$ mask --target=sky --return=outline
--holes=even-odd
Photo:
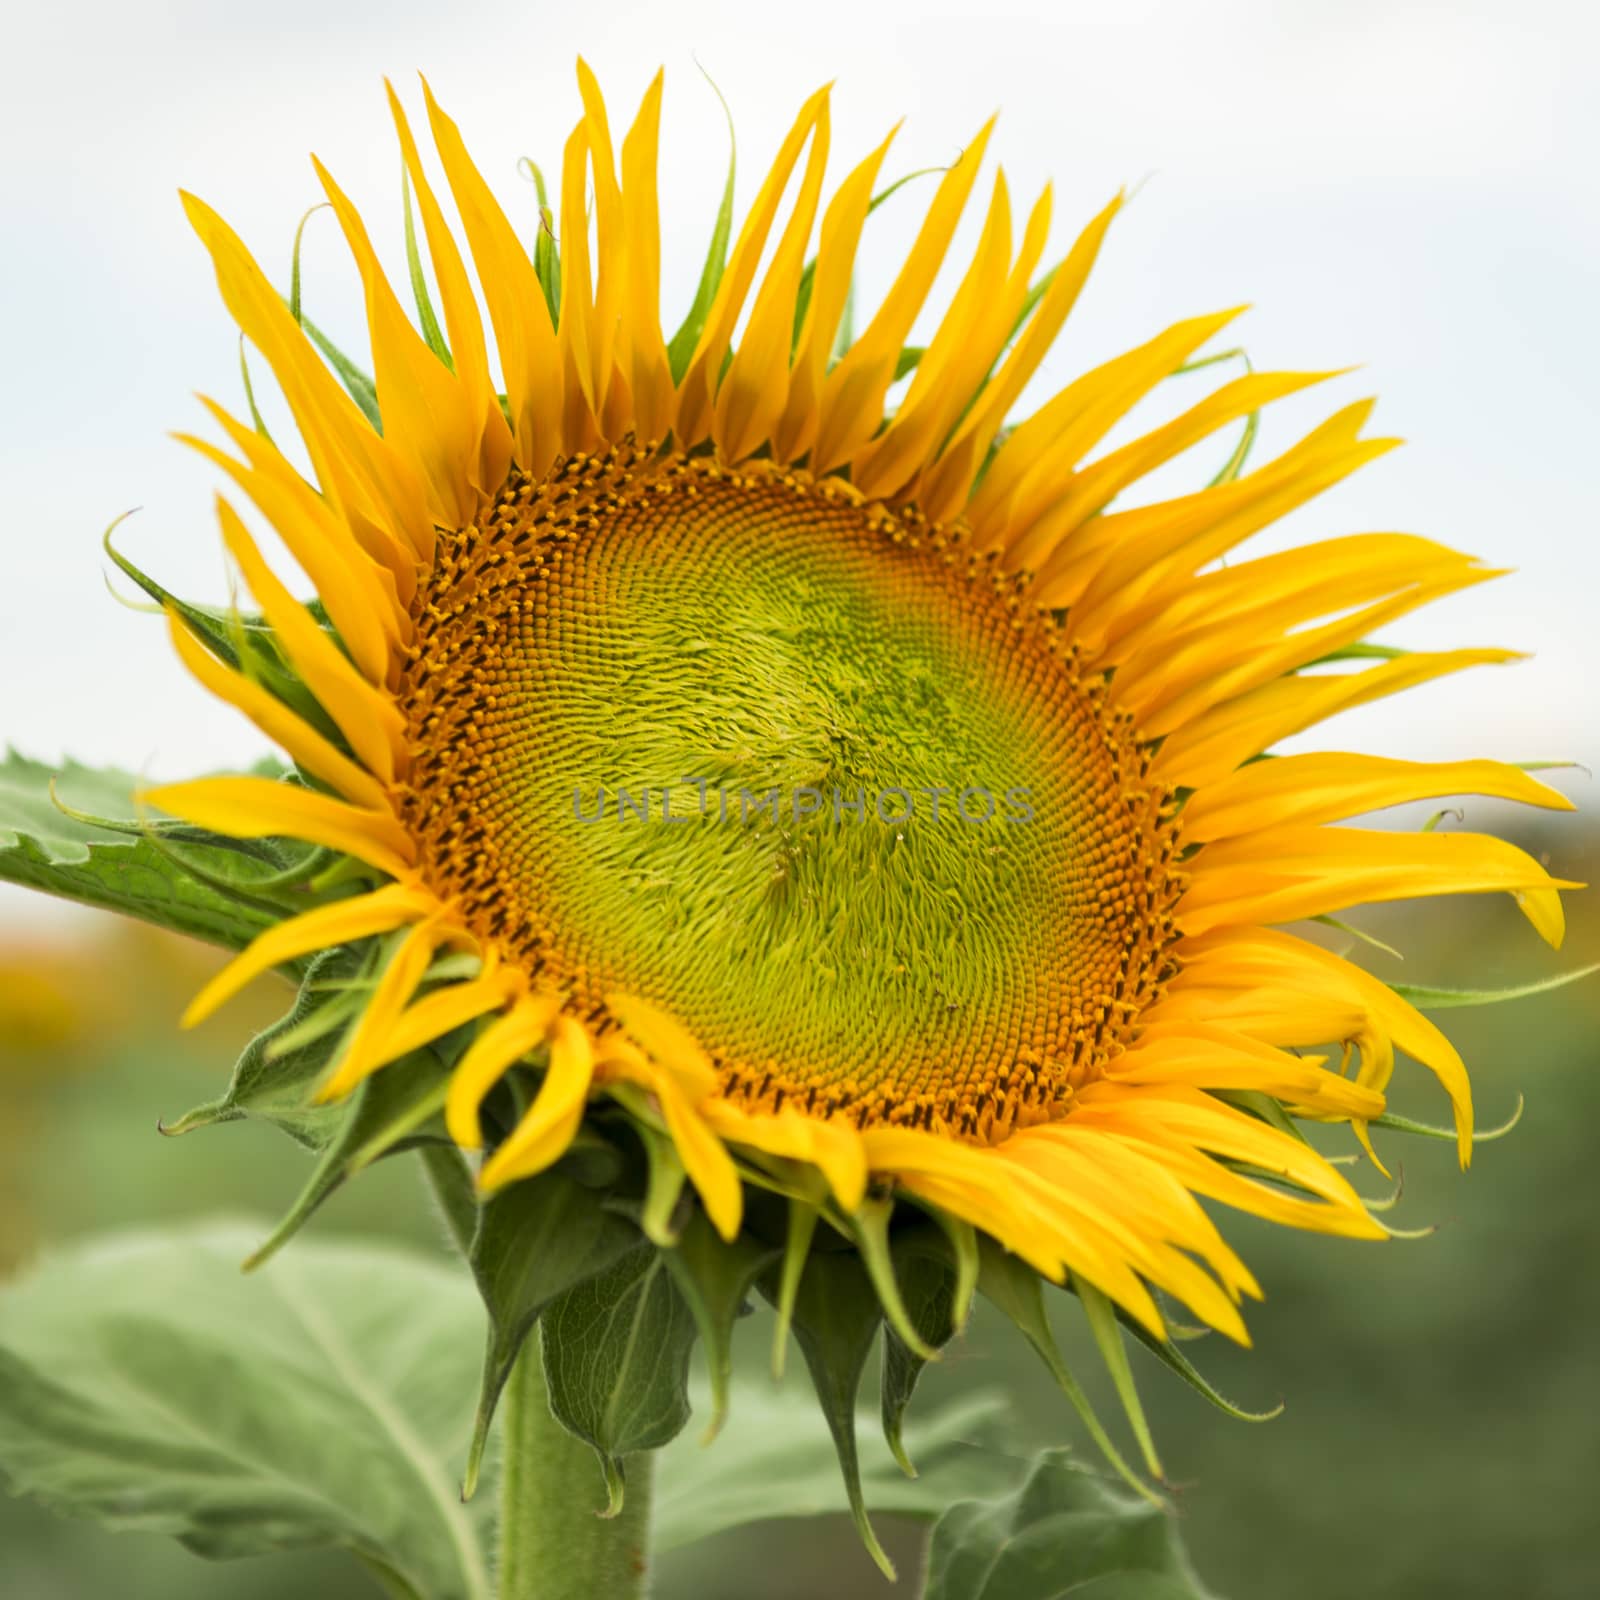
[[[1600,11],[1580,3],[1209,3],[1169,0],[983,7],[912,3],[582,5],[280,0],[270,7],[128,1],[14,11],[0,75],[0,190],[7,227],[0,272],[7,358],[0,370],[0,474],[6,559],[0,590],[0,741],[49,762],[72,756],[161,778],[236,765],[264,753],[256,730],[184,677],[158,619],[124,607],[108,592],[101,531],[135,506],[117,537],[131,557],[185,597],[225,601],[230,591],[210,508],[217,475],[167,434],[204,424],[195,391],[241,406],[237,342],[176,196],[186,186],[221,210],[285,287],[295,223],[320,196],[306,153],[316,151],[365,212],[393,274],[401,279],[398,155],[382,89],[387,74],[416,113],[422,70],[515,216],[534,215],[518,157],[554,170],[579,106],[573,61],[590,60],[623,127],[657,66],[667,69],[663,133],[664,321],[673,327],[691,295],[726,168],[727,125],[702,69],[726,94],[737,131],[742,205],[806,94],[834,80],[832,180],[904,117],[887,173],[948,164],[994,109],[1003,113],[991,149],[1023,203],[1054,180],[1056,254],[1120,187],[1136,190],[1032,399],[1183,316],[1249,303],[1230,336],[1259,368],[1356,369],[1276,408],[1262,426],[1262,451],[1281,448],[1344,402],[1379,395],[1374,427],[1409,443],[1268,535],[1261,548],[1363,530],[1420,532],[1516,571],[1389,628],[1386,640],[1426,648],[1493,643],[1532,654],[1514,668],[1482,669],[1343,718],[1314,742],[1399,755],[1600,761],[1600,484],[1596,401]],[[355,274],[326,212],[306,226],[306,310],[353,345],[361,340]],[[889,282],[932,187],[911,184],[870,223],[858,284],[863,307]],[[1213,439],[1152,486],[1165,494],[1203,483],[1232,445]],[[1146,421],[1199,397],[1174,383]],[[1579,770],[1557,780],[1588,807],[1591,780]],[[0,919],[27,914],[8,894]]]

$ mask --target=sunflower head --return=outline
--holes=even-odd
[[[316,602],[290,594],[232,501],[218,501],[223,537],[260,610],[247,617],[162,599],[187,666],[283,747],[291,769],[165,786],[147,797],[214,844],[265,839],[278,865],[247,888],[276,918],[193,1003],[196,1019],[272,967],[302,977],[296,1011],[245,1055],[228,1095],[178,1125],[267,1113],[323,1152],[317,1173],[275,1246],[337,1182],[383,1153],[424,1145],[496,1316],[479,1439],[519,1341],[583,1285],[623,1296],[648,1262],[707,1340],[721,1408],[732,1317],[754,1287],[798,1333],[854,1487],[853,1396],[873,1333],[885,1320],[885,1420],[895,1447],[909,1389],[982,1291],[1013,1319],[1083,1407],[1050,1337],[1041,1285],[1077,1295],[1158,1472],[1127,1373],[1119,1323],[1203,1388],[1170,1339],[1161,1295],[1242,1342],[1241,1298],[1260,1292],[1199,1199],[1319,1232],[1378,1238],[1386,1231],[1297,1123],[1343,1124],[1369,1153],[1398,1051],[1435,1073],[1451,1099],[1463,1163],[1474,1139],[1467,1076],[1455,1049],[1404,997],[1294,925],[1367,902],[1455,892],[1508,891],[1551,945],[1561,940],[1560,883],[1520,850],[1484,835],[1343,825],[1397,803],[1467,792],[1556,808],[1567,803],[1524,771],[1481,760],[1435,763],[1271,750],[1332,714],[1508,652],[1410,653],[1366,641],[1412,608],[1493,574],[1424,537],[1367,533],[1225,562],[1249,537],[1389,448],[1358,402],[1246,471],[1261,409],[1331,374],[1245,371],[1195,395],[1223,359],[1200,354],[1235,312],[1189,318],[1015,414],[1080,294],[1120,197],[1049,266],[1050,193],[1016,217],[1003,172],[990,180],[975,250],[931,319],[928,299],[983,172],[988,127],[929,186],[914,240],[884,300],[858,328],[850,285],[893,135],[827,190],[828,93],[805,103],[734,237],[731,181],[695,304],[670,339],[659,321],[658,76],[618,147],[597,84],[580,62],[581,116],[563,152],[559,201],[530,251],[425,85],[429,160],[391,91],[408,197],[409,314],[344,192],[316,167],[364,286],[372,378],[280,294],[216,212],[185,196],[229,310],[282,391],[310,472],[254,424],[206,402],[223,443],[192,438],[304,568]],[[1243,437],[1209,483],[1168,500],[1139,493],[1150,472],[1233,426]],[[1171,420],[1108,447],[1131,408],[1172,382]],[[653,1440],[588,1431],[619,1494],[621,1456]]]

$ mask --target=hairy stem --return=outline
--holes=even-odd
[[[595,1454],[588,1445],[568,1433],[550,1412],[537,1330],[525,1342],[502,1399],[505,1432],[499,1600],[642,1600],[647,1591],[653,1455],[629,1456],[625,1503],[615,1518],[601,1517],[606,1496]]]

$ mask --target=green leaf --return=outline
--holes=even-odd
[[[1437,1009],[1498,1004],[1556,990],[1600,972],[1600,962],[1565,973],[1520,985],[1496,989],[1459,989],[1397,983],[1388,986],[1398,995],[1420,1009]]]
[[[1156,1507],[1118,1492],[1058,1449],[1037,1457],[1024,1483],[1001,1499],[956,1503],[940,1518],[932,1535],[924,1600],[1063,1600],[1070,1595],[1094,1596],[1094,1600],[1207,1600],[1177,1537],[1175,1519]]]
[[[658,1457],[654,1508],[655,1542],[659,1551],[681,1548],[740,1525],[774,1519],[851,1513],[850,1501],[839,1471],[833,1441],[812,1396],[791,1385],[780,1390],[763,1383],[739,1388],[727,1426],[708,1448],[686,1431]],[[933,1521],[956,1499],[1001,1493],[1017,1482],[1024,1464],[994,1448],[1008,1401],[991,1390],[967,1395],[931,1414],[921,1413],[909,1420],[906,1437],[922,1471],[915,1480],[906,1477],[877,1433],[871,1412],[857,1412],[862,1499],[872,1511]],[[696,1410],[706,1397],[691,1385]]]
[[[793,1303],[793,1327],[833,1440],[853,1522],[869,1554],[891,1582],[896,1575],[871,1526],[864,1500],[856,1432],[856,1401],[862,1373],[882,1316],[877,1291],[855,1252],[812,1249],[799,1280]],[[760,1281],[763,1294],[776,1305],[782,1290],[775,1276],[770,1273]]]
[[[227,1559],[287,1548],[339,1547],[390,1576],[394,1592],[421,1600],[489,1600],[492,1590],[484,1548],[485,1518],[462,1507],[456,1493],[461,1415],[470,1386],[475,1305],[466,1280],[416,1253],[378,1244],[307,1242],[263,1275],[241,1278],[236,1265],[258,1231],[251,1225],[214,1224],[162,1233],[124,1234],[72,1246],[0,1296],[0,1479],[10,1491],[115,1530],[168,1533],[202,1556]]]
[[[673,382],[681,381],[703,330],[725,268],[732,227],[737,154],[735,133],[731,111],[717,84],[702,70],[722,106],[728,126],[730,153],[724,189],[702,272],[691,307],[683,322],[668,343],[668,359]]]
[[[91,769],[72,763],[58,771],[9,751],[0,768],[0,879],[87,904],[103,907],[230,948],[240,948],[277,919],[273,912],[212,884],[199,881],[152,834],[131,833],[66,815],[51,799],[52,781],[61,800],[75,811],[139,827],[132,795],[140,780],[114,769]],[[268,875],[273,866],[226,850],[201,847],[219,875],[234,873],[246,884],[253,873]]]
[[[463,1492],[473,1494],[496,1404],[522,1346],[544,1309],[560,1296],[607,1269],[641,1240],[638,1230],[624,1218],[602,1207],[599,1195],[562,1173],[552,1171],[509,1185],[482,1205],[469,1260],[490,1320],[475,1424]]]
[[[569,1431],[591,1444],[599,1458],[610,1501],[604,1515],[613,1516],[622,1509],[626,1455],[665,1446],[682,1431],[689,1417],[688,1364],[698,1327],[660,1248],[646,1241],[613,1263],[606,1271],[581,1283],[551,1302],[540,1319],[542,1357],[552,1413]]]
[[[735,1323],[747,1310],[746,1298],[757,1276],[780,1256],[778,1248],[763,1246],[743,1233],[731,1242],[722,1240],[701,1209],[692,1209],[675,1246],[662,1250],[662,1256],[693,1316],[705,1348],[712,1395],[711,1417],[701,1441],[708,1445],[726,1422],[732,1373],[732,1336]]]

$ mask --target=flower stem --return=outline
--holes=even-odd
[[[616,1517],[601,1517],[604,1493],[594,1451],[570,1433],[550,1413],[537,1329],[526,1341],[503,1393],[504,1452],[499,1600],[642,1600],[648,1591],[649,1532],[654,1455],[645,1453],[629,1456],[625,1502]]]

